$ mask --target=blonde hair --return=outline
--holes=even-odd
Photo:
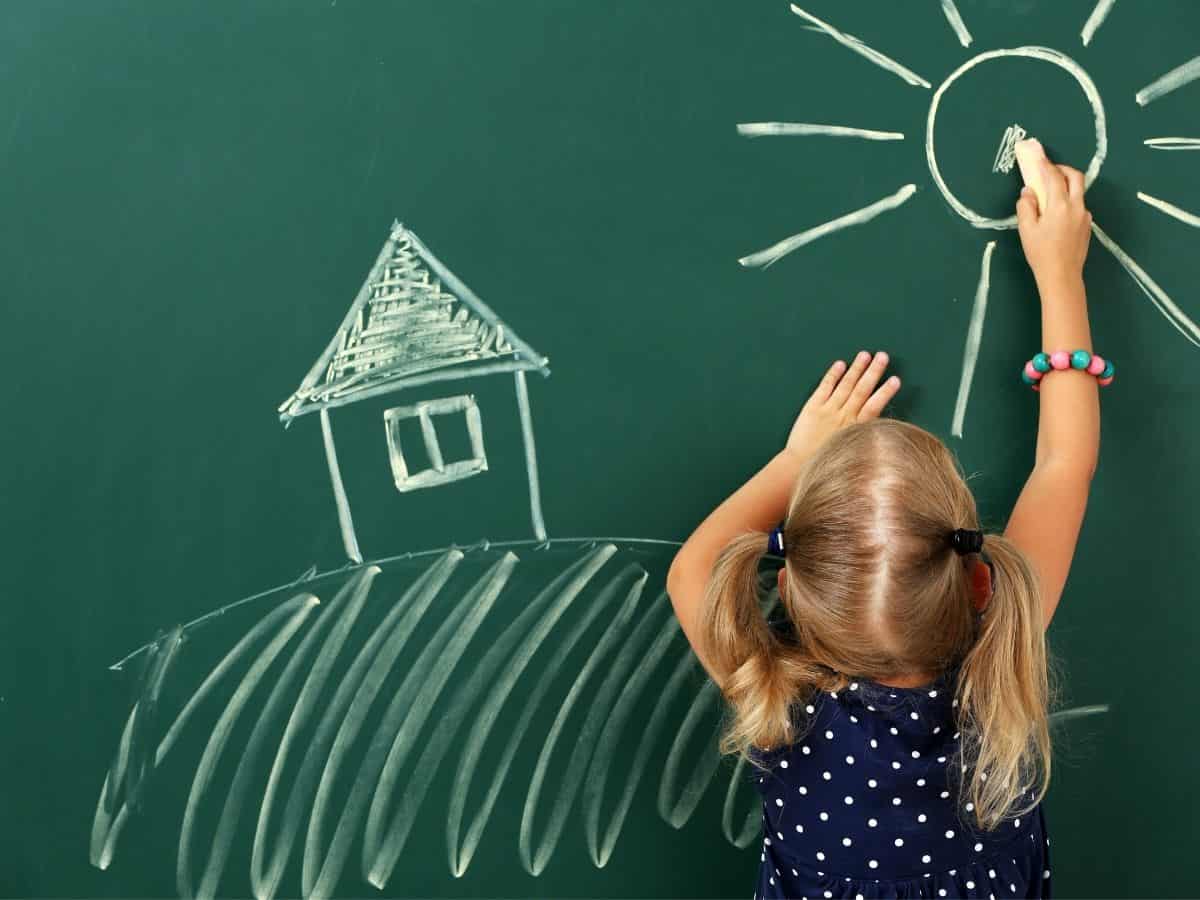
[[[983,550],[994,564],[993,593],[981,616],[974,608],[970,567],[979,557],[956,555],[948,536],[956,528],[979,529],[975,501],[952,454],[941,441],[917,425],[881,418],[839,430],[803,465],[783,524],[787,571],[780,601],[795,632],[791,638],[775,633],[764,617],[759,569],[766,550],[765,533],[737,536],[717,558],[702,609],[702,640],[731,710],[719,744],[721,754],[738,753],[754,763],[750,750],[794,743],[804,731],[799,710],[814,691],[840,691],[856,676],[880,682],[919,672],[941,673],[957,665],[956,714],[961,738],[957,780],[962,798],[972,800],[978,825],[990,830],[1008,816],[1027,813],[1044,797],[1050,777],[1051,751],[1048,723],[1051,687],[1039,584],[1027,558],[1001,534],[985,534]]]

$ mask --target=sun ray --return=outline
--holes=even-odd
[[[932,88],[931,83],[893,59],[866,45],[855,36],[842,32],[814,16],[793,3],[790,7],[793,13],[808,21],[842,45],[901,78],[911,85]]]
[[[1093,221],[1092,231],[1101,243],[1134,280],[1137,285],[1174,328],[1193,344],[1200,347],[1200,327],[1179,308],[1154,280]]]
[[[983,251],[979,278],[965,342],[962,368],[951,428],[952,435],[961,438],[963,434],[963,426],[968,399],[981,343],[990,283],[990,262],[997,241],[990,241],[985,246]]]
[[[1085,23],[1081,32],[1081,39],[1084,46],[1089,45],[1096,31],[1104,22],[1115,3],[1115,0],[1098,0],[1094,8]]]
[[[1144,140],[1145,145],[1158,150],[1200,150],[1200,138],[1174,137],[1159,137]]]
[[[914,184],[907,184],[894,193],[867,206],[787,238],[765,249],[738,259],[743,267],[767,267],[786,255],[803,246],[837,231],[869,221],[881,213],[897,208],[908,200],[918,190]]]
[[[868,140],[883,141],[904,140],[904,135],[898,132],[882,131],[843,126],[809,123],[776,122],[737,123],[737,132],[746,137],[776,136],[811,136],[816,135],[842,137],[854,137]]]
[[[961,16],[954,0],[941,0],[941,5],[943,12],[963,47],[968,47],[972,41],[972,37]]]
[[[1200,227],[1200,216],[1188,212],[1168,202],[1139,191],[1137,195],[1138,199],[1165,214],[1193,227]]]
[[[1109,704],[1095,704],[1064,709],[1053,713],[1049,716],[1050,724],[1057,725],[1074,719],[1107,713],[1110,709]]]
[[[1136,101],[1140,106],[1144,106],[1160,97],[1181,87],[1200,77],[1200,55],[1168,72],[1135,94]]]

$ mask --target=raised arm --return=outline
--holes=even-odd
[[[805,405],[792,428],[786,446],[703,520],[677,553],[668,574],[667,589],[680,624],[702,664],[717,683],[721,683],[711,664],[705,658],[699,627],[701,607],[716,558],[733,538],[748,531],[768,531],[783,519],[801,465],[832,433],[847,425],[877,417],[898,391],[901,383],[896,375],[879,384],[889,360],[885,352],[870,354],[862,350],[848,368],[842,360],[834,363]]]
[[[1079,535],[1098,454],[1100,417],[1097,378],[1079,369],[1055,370],[1039,382],[1039,422],[1034,466],[1010,517],[1004,533],[1028,555],[1040,579],[1043,595],[1044,623],[1048,626],[1062,594]],[[1046,199],[1045,209],[1040,209],[1032,191],[1026,187],[1017,204],[1018,227],[1025,254],[1034,275],[1041,300],[1042,347],[1045,351],[1082,349],[1093,352],[1083,278],[1083,266],[1090,236],[1091,216],[1084,204],[1084,176],[1072,167],[1056,166],[1043,158],[1040,164]]]

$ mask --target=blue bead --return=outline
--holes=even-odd
[[[1071,366],[1076,369],[1086,369],[1091,360],[1091,355],[1088,351],[1080,349],[1075,351],[1071,354]]]
[[[1112,361],[1106,361],[1106,365],[1100,377],[1105,378],[1112,377],[1114,373],[1114,367]]]
[[[1021,373],[1021,378],[1024,383],[1028,385],[1031,385],[1035,383],[1035,379],[1031,378],[1023,369]]]
[[[1032,365],[1037,371],[1045,373],[1051,369],[1051,364],[1048,354],[1039,351],[1032,359]]]

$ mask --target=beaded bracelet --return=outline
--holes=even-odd
[[[1045,374],[1053,370],[1063,370],[1072,368],[1085,371],[1097,377],[1101,386],[1108,386],[1112,382],[1115,372],[1112,362],[1081,348],[1069,353],[1061,349],[1050,353],[1040,352],[1026,363],[1021,375],[1023,381],[1035,391],[1039,390],[1039,382]]]

